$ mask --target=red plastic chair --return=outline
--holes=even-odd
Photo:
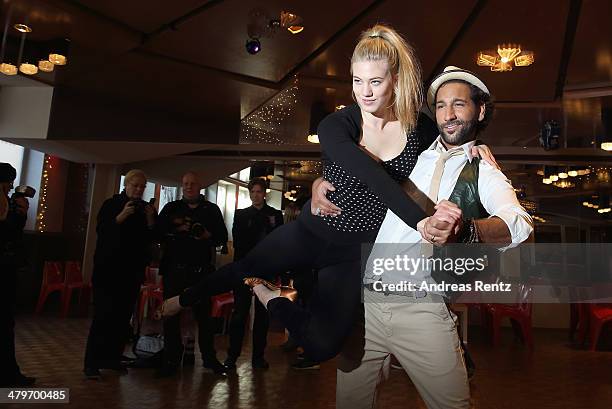
[[[602,327],[606,323],[612,321],[612,304],[588,304],[590,318],[589,319],[590,336],[591,344],[591,351],[595,351],[597,346]]]
[[[532,310],[531,295],[532,289],[530,285],[522,283],[519,287],[517,304],[486,304],[484,307],[489,315],[493,341],[493,345],[497,345],[500,343],[501,331],[501,321],[504,317],[508,317],[513,322],[513,328],[520,327],[523,339],[530,350],[533,350],[532,321]]]
[[[157,284],[157,268],[146,267],[145,274],[145,280],[140,289],[138,317],[141,323],[144,318],[145,308],[148,304],[149,308],[159,308],[163,302],[163,289],[161,284]]]
[[[83,277],[81,269],[81,265],[79,261],[66,261],[65,266],[65,281],[64,279],[65,289],[62,299],[62,318],[67,317],[69,310],[73,290],[78,289],[79,291],[79,304],[81,304],[83,297],[83,290],[86,285],[83,281]]]
[[[37,305],[35,310],[36,314],[40,314],[47,299],[48,295],[56,291],[60,291],[62,301],[63,299],[65,290],[64,275],[62,269],[62,263],[58,261],[45,261],[43,269],[43,276]]]
[[[216,318],[224,318],[223,329],[223,333],[227,332],[228,323],[232,313],[234,304],[234,298],[232,292],[228,292],[211,297],[211,311],[210,316]]]

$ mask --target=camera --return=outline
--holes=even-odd
[[[15,188],[13,193],[10,198],[9,205],[10,210],[15,211],[17,207],[16,199],[21,198],[32,198],[36,195],[36,191],[33,187],[25,185],[20,185]]]
[[[155,202],[155,198],[152,198],[147,202],[141,199],[132,200],[133,206],[135,210],[135,212],[144,212],[146,205],[150,205],[153,206]]]
[[[203,235],[205,230],[204,226],[200,223],[196,222],[191,225],[190,233],[193,237],[198,238],[199,238]]]

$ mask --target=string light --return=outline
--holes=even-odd
[[[52,158],[48,155],[45,154],[44,159],[40,193],[37,217],[36,229],[40,232],[44,232],[47,226],[45,217],[48,209],[47,204],[47,197],[49,181],[49,170],[54,168],[51,162]]]
[[[281,128],[287,119],[293,114],[294,108],[298,101],[297,97],[297,93],[299,89],[297,75],[288,87],[279,92],[272,100],[272,101],[251,114],[241,121],[241,130],[240,143],[285,144],[290,143],[282,137]]]

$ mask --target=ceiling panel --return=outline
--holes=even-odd
[[[608,83],[612,82],[612,26],[609,21],[612,14],[612,2],[608,0],[583,0],[572,54],[570,60],[566,84],[572,86],[604,82]]]
[[[498,101],[549,101],[554,99],[556,81],[558,76],[569,4],[569,0],[549,1],[515,0],[516,1],[493,0],[488,2],[474,23],[465,34],[462,40],[446,60],[444,65],[456,65],[474,72],[482,78]],[[488,67],[477,67],[476,57],[479,50],[496,49],[498,44],[517,43],[522,45],[523,49],[535,51],[535,63],[528,67],[519,67],[510,72],[498,73],[491,72]]]
[[[183,24],[175,31],[168,31],[152,39],[145,47],[152,51],[206,66],[276,82],[280,80],[297,65],[307,57],[355,15],[372,2],[361,0],[346,2],[312,1],[308,3],[272,1],[263,2],[250,0],[246,1],[231,0],[223,2],[223,6],[213,7]],[[245,47],[250,12],[257,9],[271,18],[278,18],[280,11],[286,8],[304,18],[305,31],[297,35],[292,35],[285,30],[280,30],[270,38],[261,37],[261,51],[255,55],[251,55],[246,52]]]
[[[406,38],[409,43],[413,45],[421,62],[425,78],[429,75],[450,42],[465,20],[476,3],[476,0],[441,0],[429,3],[422,7],[416,7],[413,3],[400,0],[385,1],[370,13],[360,22],[343,33],[327,50],[314,60],[302,71],[304,75],[317,77],[336,76],[342,78],[350,78],[350,58],[361,32],[379,22],[391,25]]]
[[[118,21],[144,33],[150,33],[162,26],[210,2],[202,0],[129,0],[129,2],[119,1],[97,0],[76,0],[76,2],[107,17]]]

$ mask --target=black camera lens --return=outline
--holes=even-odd
[[[253,55],[258,53],[261,49],[261,44],[259,40],[255,38],[253,38],[246,41],[246,50],[248,53]]]

